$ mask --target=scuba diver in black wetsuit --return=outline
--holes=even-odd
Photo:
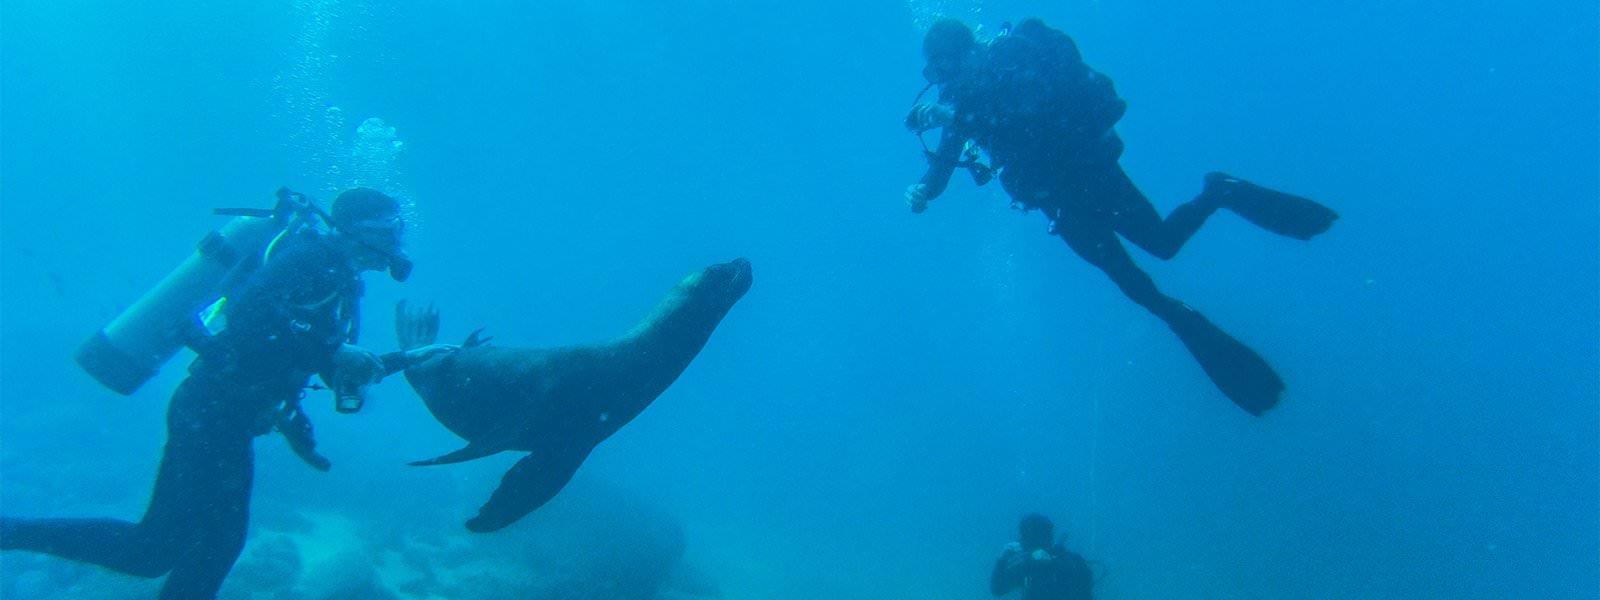
[[[1042,514],[1028,514],[1019,523],[1019,541],[1007,544],[995,565],[991,578],[991,593],[998,597],[1021,587],[1023,600],[1093,600],[1094,575],[1085,559],[1056,542],[1053,535],[1053,524]]]
[[[386,269],[402,281],[410,269],[400,241],[404,223],[397,201],[373,189],[356,188],[340,194],[327,218],[334,230],[286,232],[222,308],[228,324],[217,335],[192,341],[198,355],[170,401],[167,416],[168,439],[147,510],[138,524],[112,519],[0,519],[0,548],[46,553],[142,577],[166,576],[160,599],[213,599],[246,542],[253,473],[253,439],[275,428],[286,435],[296,453],[321,471],[330,464],[315,451],[310,423],[298,407],[311,375],[318,374],[337,391],[339,412],[358,411],[363,387],[416,362],[454,350],[452,346],[432,346],[380,356],[354,345],[363,272]]]
[[[955,19],[943,19],[932,26],[924,39],[925,78],[940,88],[938,101],[915,104],[905,123],[915,133],[942,127],[938,149],[927,152],[930,166],[920,182],[909,187],[904,197],[915,213],[923,211],[929,201],[942,193],[956,167],[969,168],[980,186],[995,172],[1017,207],[1042,210],[1051,221],[1052,232],[1088,262],[1105,272],[1123,293],[1168,324],[1223,393],[1249,413],[1259,416],[1276,404],[1284,384],[1262,357],[1225,333],[1189,306],[1162,293],[1128,255],[1118,235],[1163,260],[1172,258],[1214,212],[1223,207],[1274,233],[1305,240],[1327,230],[1339,215],[1312,200],[1272,190],[1220,173],[1207,174],[1203,191],[1163,219],[1117,164],[1124,145],[1113,128],[1126,109],[1109,79],[1086,66],[1069,36],[1032,18],[987,44],[978,43],[972,30]],[[990,165],[977,161],[979,148],[989,153]]]

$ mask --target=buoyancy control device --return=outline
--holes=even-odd
[[[184,347],[205,339],[207,332],[199,314],[223,298],[231,286],[242,282],[271,246],[281,235],[307,227],[315,227],[318,219],[326,219],[326,213],[304,195],[280,187],[277,193],[277,203],[273,209],[214,209],[216,215],[234,217],[222,227],[207,234],[187,259],[79,347],[75,359],[94,379],[112,390],[130,396],[152,377]]]

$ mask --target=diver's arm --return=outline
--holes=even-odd
[[[1001,596],[1019,587],[1025,579],[1026,575],[1022,567],[1027,561],[1027,555],[1021,551],[1020,546],[1014,543],[1008,544],[1002,555],[997,561],[991,577],[991,593],[995,596]]]
[[[400,351],[396,351],[381,355],[379,359],[383,369],[384,376],[388,376],[400,371],[407,369],[411,364],[407,357],[406,352]]]
[[[407,351],[397,351],[384,354],[378,357],[383,369],[384,376],[390,375],[433,359],[453,353],[460,349],[460,345],[448,344],[432,344]]]
[[[346,343],[342,344],[338,352],[359,353],[373,357],[377,360],[378,369],[374,382],[418,364],[430,357],[432,352],[439,352],[443,346],[429,346],[408,351],[395,351],[380,355],[358,345],[359,328],[361,321],[360,300],[364,293],[365,285],[358,279],[348,293],[345,308],[349,312],[350,330]],[[333,365],[325,365],[323,373],[329,374]]]
[[[327,362],[318,370],[320,377],[327,386],[335,390],[353,389],[379,382],[387,373],[385,363],[375,352],[350,344],[341,344],[334,352]]]
[[[956,166],[961,152],[966,144],[966,137],[957,132],[954,127],[946,126],[941,132],[941,138],[938,148],[928,156],[929,167],[920,181],[909,188],[906,193],[907,202],[911,205],[913,212],[922,212],[926,207],[927,202],[941,195],[945,190]]]
[[[351,386],[378,383],[388,376],[435,358],[450,354],[459,350],[459,345],[434,344],[406,351],[396,351],[381,355],[362,347],[350,344],[342,344],[319,372],[326,383],[332,387]]]

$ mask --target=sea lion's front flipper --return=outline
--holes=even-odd
[[[488,456],[498,453],[507,449],[505,445],[497,442],[487,443],[475,440],[462,449],[435,458],[408,463],[412,466],[427,466],[458,463]]]
[[[477,516],[466,522],[466,526],[471,532],[486,533],[501,529],[540,507],[549,501],[567,484],[593,447],[557,447],[535,452],[517,462],[504,476],[500,485],[485,504],[480,508]]]
[[[431,303],[425,308],[412,310],[404,299],[396,304],[396,334],[401,350],[411,350],[434,343],[437,337],[440,321],[439,312]]]

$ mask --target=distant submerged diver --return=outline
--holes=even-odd
[[[1016,589],[1022,589],[1021,600],[1093,600],[1094,573],[1083,557],[1067,549],[1055,540],[1051,521],[1041,514],[1029,514],[1019,522],[1019,540],[1006,545],[992,572],[991,579],[991,591],[994,596],[1002,596]]]
[[[145,514],[137,524],[113,519],[0,519],[0,548],[46,553],[142,577],[166,576],[160,599],[213,599],[246,543],[253,472],[253,439],[275,428],[284,433],[297,454],[321,471],[330,464],[315,451],[310,423],[299,409],[310,376],[318,373],[338,391],[340,412],[359,410],[361,388],[414,362],[453,351],[453,347],[435,346],[381,356],[354,345],[362,272],[387,269],[400,280],[409,269],[401,244],[403,222],[397,201],[375,190],[358,188],[340,194],[326,218],[334,228],[328,233],[310,230],[286,233],[225,304],[226,327],[214,336],[194,340],[197,357],[171,399],[167,414],[168,439]]]
[[[955,168],[968,168],[981,186],[995,172],[1015,204],[1046,213],[1054,233],[1081,257],[1107,274],[1124,294],[1167,323],[1222,392],[1243,409],[1257,416],[1276,405],[1285,384],[1263,358],[1182,302],[1163,294],[1127,254],[1118,235],[1163,260],[1172,258],[1215,210],[1227,208],[1266,230],[1305,241],[1327,230],[1339,215],[1312,200],[1271,190],[1222,173],[1208,173],[1202,193],[1162,219],[1117,163],[1124,146],[1113,128],[1126,109],[1109,79],[1084,64],[1071,37],[1032,18],[987,44],[978,43],[971,29],[954,18],[935,22],[924,38],[925,79],[940,88],[938,102],[916,103],[905,122],[914,133],[942,127],[938,149],[927,153],[930,167],[919,183],[909,186],[904,197],[915,213],[944,191]],[[977,161],[978,147],[989,153],[991,165]]]
[[[740,259],[709,266],[686,277],[643,319],[625,335],[604,343],[553,348],[489,347],[475,332],[458,352],[415,364],[404,373],[439,423],[469,442],[464,448],[414,465],[436,465],[467,461],[506,451],[528,452],[503,477],[501,484],[465,527],[479,533],[499,530],[544,505],[563,489],[594,448],[639,415],[682,374],[735,303],[740,300],[752,285],[752,270],[748,260]],[[432,343],[438,328],[437,312],[408,312],[402,303],[396,322],[402,349]]]

